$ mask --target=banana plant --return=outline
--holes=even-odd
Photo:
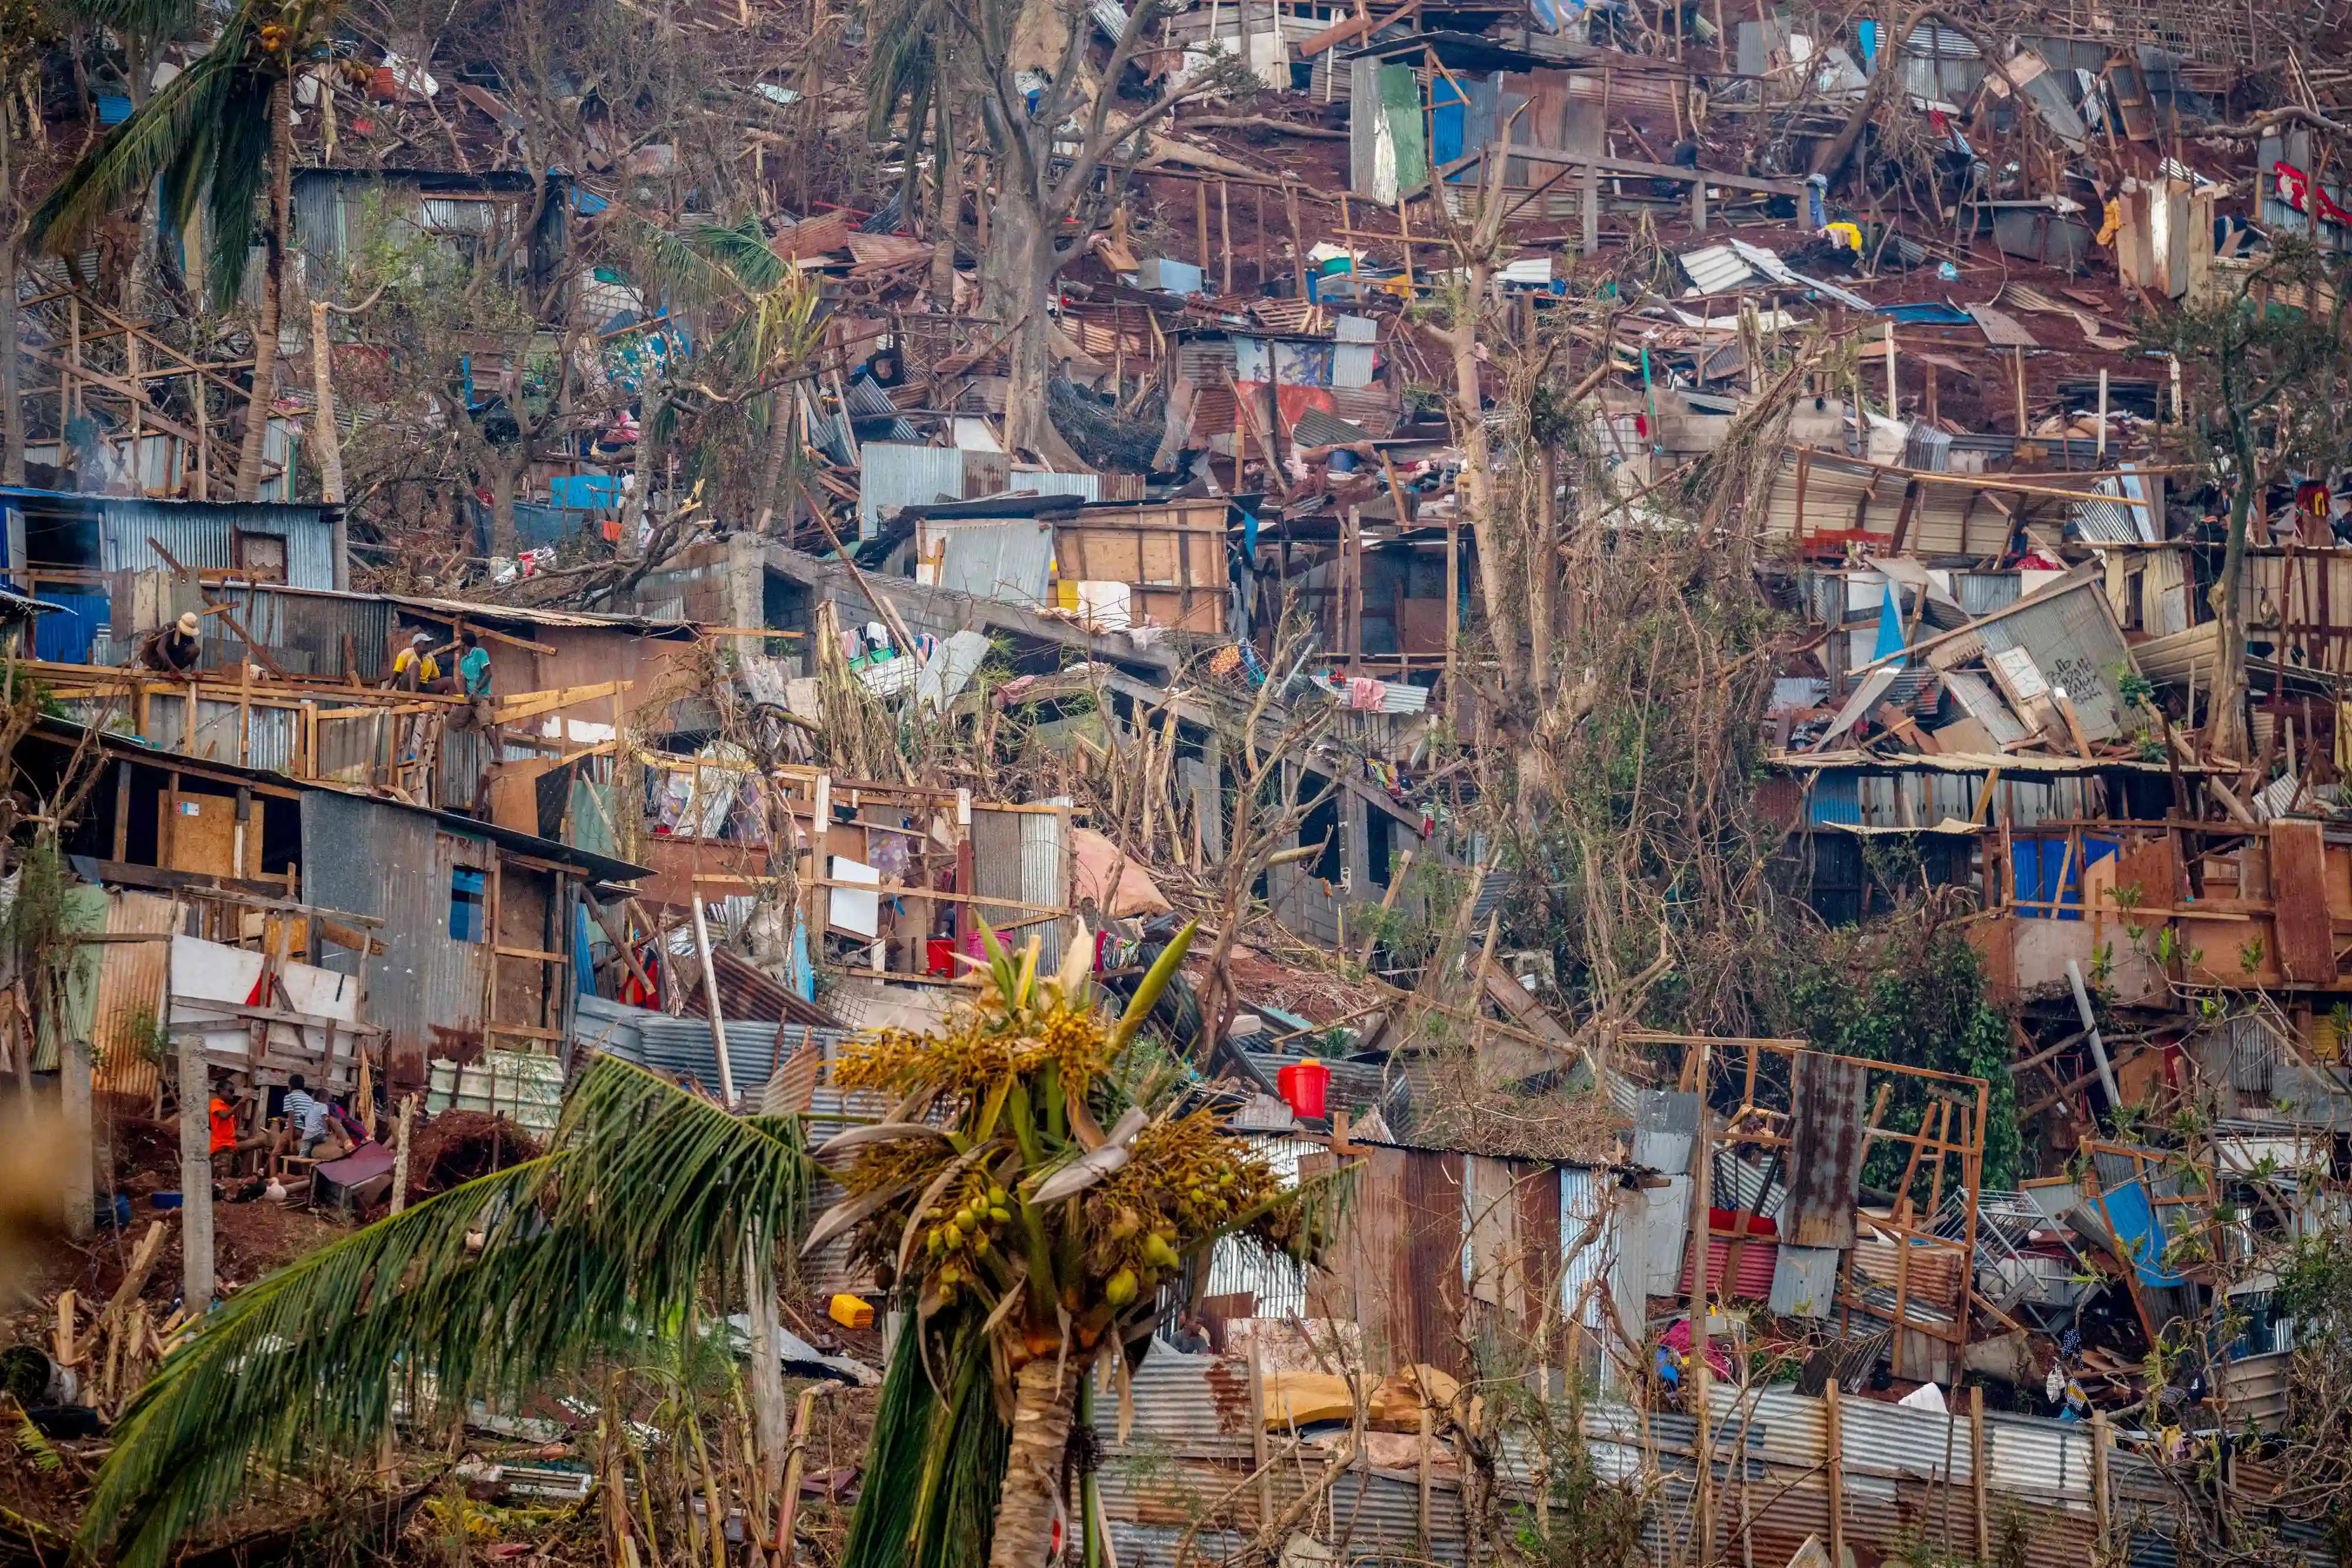
[[[1055,973],[1042,973],[1036,937],[1015,956],[986,928],[979,998],[942,1036],[887,1032],[847,1051],[836,1074],[844,1088],[879,1091],[898,1103],[885,1122],[835,1137],[815,1155],[835,1167],[847,1195],[811,1228],[804,1251],[844,1235],[908,1309],[845,1558],[848,1568],[973,1564],[1035,1568],[1049,1557],[1063,1462],[1084,1378],[1099,1364],[1139,1361],[1172,1289],[1221,1238],[1235,1237],[1303,1261],[1328,1232],[1329,1181],[1286,1191],[1265,1159],[1180,1093],[1173,1071],[1151,1071],[1129,1048],[1192,941],[1189,925],[1163,952],[1115,1023],[1099,1008],[1084,946],[1075,946]]]

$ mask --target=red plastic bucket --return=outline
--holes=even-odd
[[[1297,1063],[1284,1067],[1277,1071],[1277,1086],[1296,1115],[1303,1119],[1318,1120],[1326,1115],[1327,1092],[1329,1077],[1328,1070],[1316,1059],[1306,1059]]]

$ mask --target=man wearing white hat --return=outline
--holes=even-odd
[[[201,655],[201,621],[194,612],[183,612],[173,625],[155,632],[140,647],[140,661],[145,667],[187,679],[195,677]]]

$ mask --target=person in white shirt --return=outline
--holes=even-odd
[[[306,1158],[318,1157],[322,1145],[334,1145],[325,1157],[338,1157],[343,1151],[342,1143],[331,1124],[327,1103],[309,1093],[305,1078],[299,1073],[289,1075],[282,1103],[286,1129],[280,1147],[289,1147],[294,1154]]]

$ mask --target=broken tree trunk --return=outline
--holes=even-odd
[[[744,1265],[751,1361],[749,1386],[763,1491],[772,1497],[781,1484],[790,1439],[787,1398],[781,1370],[781,1348],[774,1240],[756,1226],[746,1231]]]
[[[1490,445],[1485,421],[1479,350],[1482,313],[1492,277],[1491,261],[1480,256],[1465,267],[1466,287],[1446,336],[1454,361],[1454,417],[1464,455],[1459,482],[1459,509],[1469,522],[1477,551],[1481,594],[1494,632],[1491,641],[1505,691],[1517,691],[1522,683],[1522,665],[1517,639],[1503,612],[1507,604],[1504,554],[1496,538]]]
[[[1834,137],[1816,146],[1811,163],[1811,172],[1834,182],[1852,157],[1871,118],[1905,74],[1900,68],[1887,68],[1874,74],[1845,123]],[[1882,60],[1899,61],[1901,48],[1918,25],[1930,17],[1967,37],[1978,48],[1982,58],[1989,63],[2002,57],[1975,28],[1938,6],[1927,5],[1917,8],[1906,16],[1882,47]]]
[[[330,504],[340,504],[343,499],[344,478],[336,421],[328,324],[330,305],[321,298],[310,302],[310,337],[315,408],[311,433],[320,472],[320,500]]]

